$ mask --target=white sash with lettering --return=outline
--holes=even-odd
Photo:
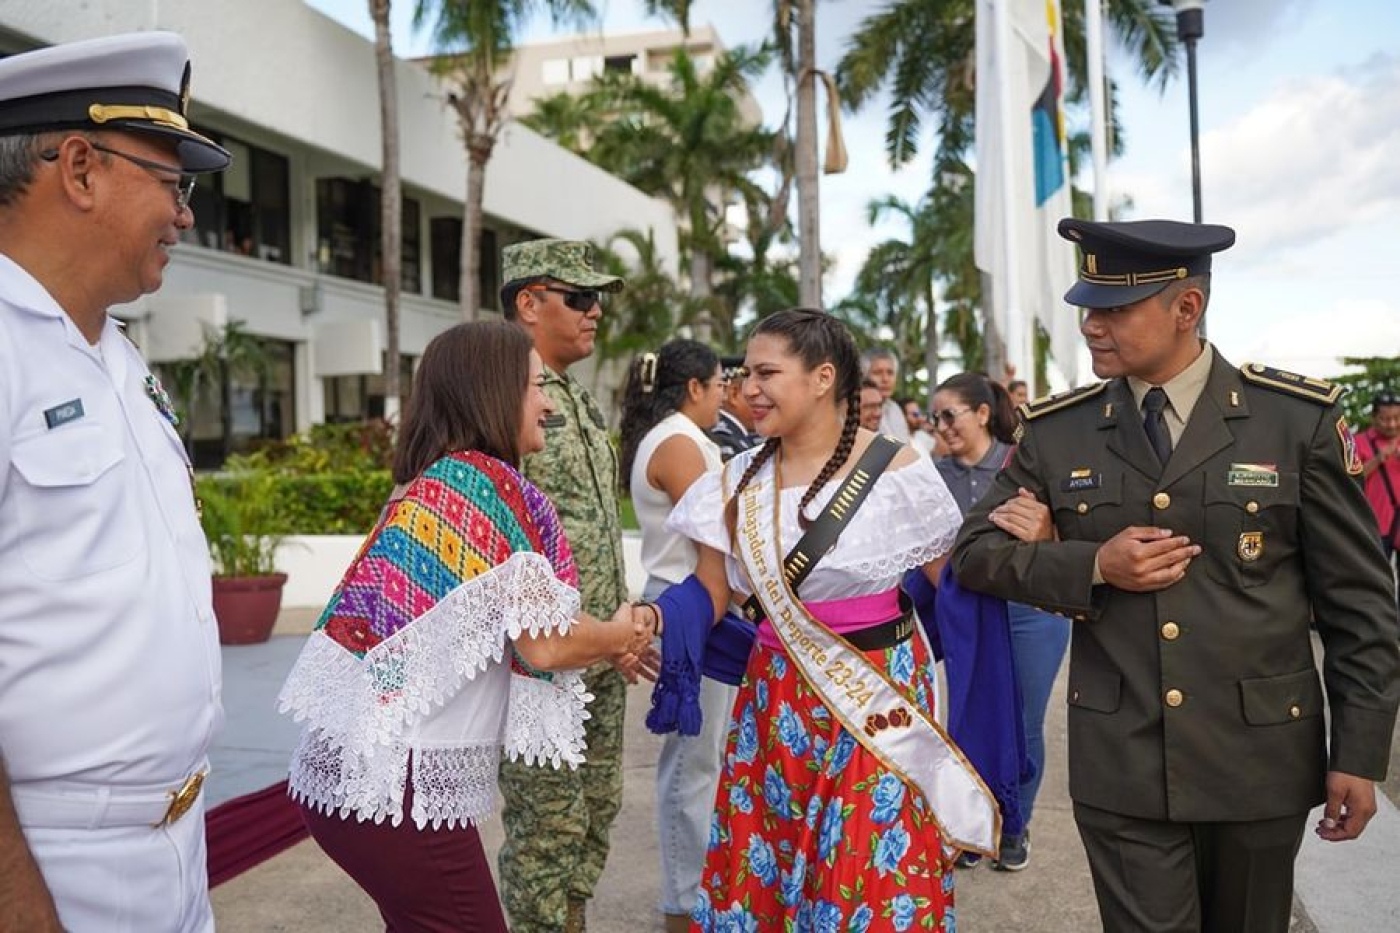
[[[900,693],[886,673],[873,666],[865,656],[807,612],[781,572],[780,516],[781,492],[776,463],[762,478],[755,476],[740,497],[738,555],[776,633],[803,678],[850,733],[887,768],[923,795],[945,840],[956,847],[995,857],[1000,835],[1000,814],[994,798],[965,756],[930,716]]]

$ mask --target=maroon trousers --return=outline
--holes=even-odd
[[[508,933],[503,913],[477,829],[471,826],[419,830],[407,815],[412,811],[413,790],[410,776],[404,804],[405,820],[398,826],[324,814],[304,806],[300,808],[308,829],[323,850],[375,901],[390,933]]]

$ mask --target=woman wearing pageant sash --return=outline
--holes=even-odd
[[[317,843],[376,901],[388,930],[505,932],[506,926],[475,824],[494,809],[500,753],[574,768],[583,761],[586,692],[576,669],[611,656],[623,660],[649,643],[651,628],[635,624],[626,605],[607,623],[581,613],[574,560],[551,503],[516,470],[522,454],[543,449],[550,402],[540,387],[543,367],[525,332],[507,323],[460,324],[435,338],[424,351],[397,443],[392,471],[398,485],[377,524],[342,579],[282,690],[279,706],[305,725],[291,765],[290,788]]]
[[[760,321],[747,346],[745,392],[766,443],[697,480],[677,506],[667,525],[699,544],[697,575],[660,596],[656,608],[665,627],[709,625],[731,601],[762,622],[744,675],[729,731],[701,890],[691,921],[701,930],[886,930],[941,928],[954,917],[950,845],[991,852],[998,828],[995,805],[978,777],[933,721],[934,678],[929,651],[902,611],[897,587],[904,570],[918,566],[934,578],[961,522],[958,509],[930,460],[902,445],[884,467],[864,468],[871,445],[894,445],[857,426],[860,371],[855,343],[842,323],[819,311],[797,309]],[[804,534],[831,517],[845,523],[833,547],[818,539],[807,554]],[[808,569],[796,591],[790,579]]]

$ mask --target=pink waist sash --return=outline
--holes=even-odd
[[[889,621],[900,615],[898,588],[892,588],[883,592],[835,600],[817,601],[804,601],[803,605],[813,617],[838,634],[854,631]],[[781,643],[766,618],[757,629],[757,638],[760,643],[769,649],[781,649]]]

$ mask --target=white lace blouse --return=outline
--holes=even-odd
[[[358,658],[321,631],[313,632],[279,696],[279,708],[306,724],[292,761],[289,784],[293,797],[322,812],[398,825],[404,819],[403,802],[410,765],[415,790],[411,818],[418,827],[475,823],[494,810],[501,750],[514,759],[573,767],[583,762],[585,705],[590,699],[578,672],[558,672],[545,679],[512,672],[510,641],[526,633],[567,633],[580,606],[579,592],[557,578],[548,560],[538,553],[516,552],[503,563],[459,585],[424,614]]]
[[[962,521],[961,513],[930,458],[921,457],[913,464],[885,470],[840,536],[834,549],[825,555],[801,586],[803,600],[825,601],[879,593],[896,586],[905,570],[931,561],[950,550]],[[726,572],[731,589],[746,598],[751,589],[733,550],[724,518],[723,469],[731,470],[731,488],[757,453],[757,448],[736,455],[724,468],[709,471],[692,485],[668,518],[667,528],[726,554]],[[802,536],[796,513],[807,486],[782,490],[779,552],[785,554]],[[808,506],[808,518],[814,518],[840,487],[840,478],[827,482]],[[762,467],[755,479],[773,477],[772,460]]]

